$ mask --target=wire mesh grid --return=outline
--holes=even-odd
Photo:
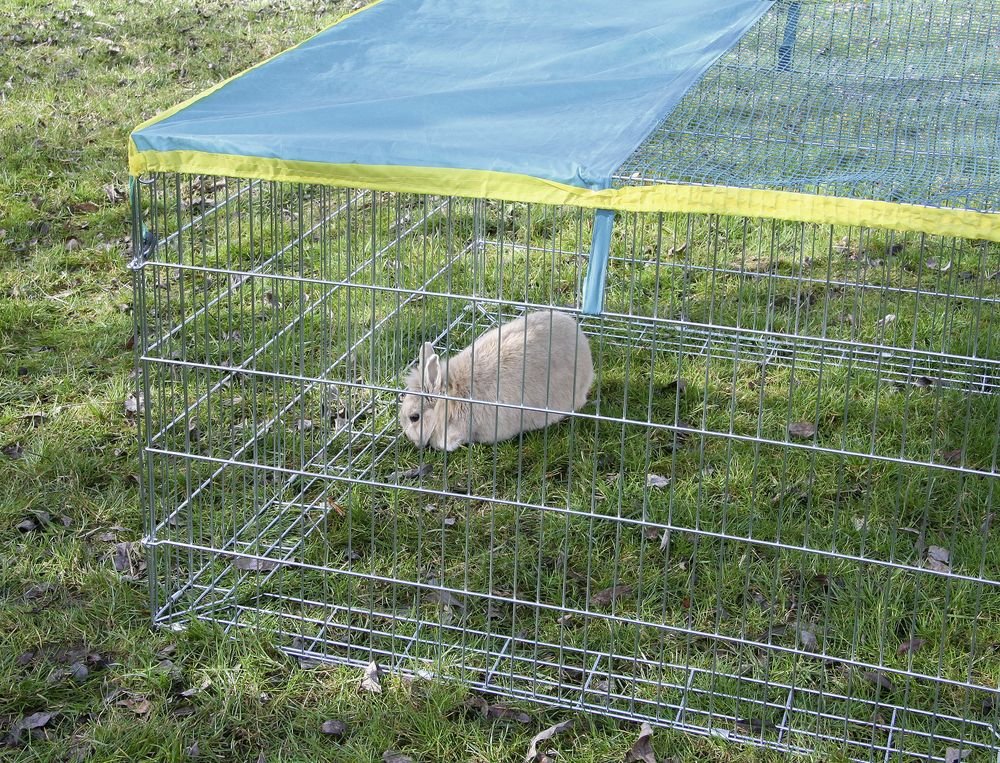
[[[995,759],[1000,675],[1000,555],[994,506],[1000,433],[998,319],[1000,248],[996,244],[767,220],[686,215],[622,215],[614,233],[604,314],[584,317],[577,311],[593,216],[586,210],[163,174],[141,185],[157,247],[135,263],[143,476],[152,607],[157,624],[180,627],[194,617],[236,631],[264,627],[293,656],[459,680],[478,690],[791,751],[837,751],[852,760],[946,760],[949,748]],[[558,424],[499,443],[422,452],[401,434],[396,401],[424,340],[448,357],[490,328],[526,312],[550,306],[574,314],[589,337],[596,377],[587,404]]]
[[[683,182],[787,190],[990,211],[1000,209],[1000,61],[1000,8],[994,0],[869,0],[849,2],[778,0],[761,21],[707,73],[617,172],[617,183]]]

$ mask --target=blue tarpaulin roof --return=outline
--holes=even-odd
[[[383,0],[134,131],[130,162],[134,173],[159,170],[196,171],[295,180],[366,183],[365,167],[384,180],[386,167],[503,173],[587,189],[608,188],[612,173],[714,60],[732,45],[772,4],[763,0],[634,0],[618,3],[589,0],[551,0],[533,4],[496,0]],[[519,180],[493,176],[489,182],[518,185]],[[516,191],[481,194],[517,197]],[[410,181],[397,190],[417,190]]]

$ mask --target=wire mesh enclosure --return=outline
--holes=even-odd
[[[293,656],[461,681],[478,690],[769,747],[867,761],[1000,760],[1000,524],[994,494],[1000,482],[1000,243],[957,236],[736,215],[619,212],[613,228],[601,314],[581,310],[596,214],[592,209],[161,172],[137,183],[135,286],[142,467],[152,605],[156,623],[178,627],[196,617],[228,629],[264,628]],[[720,61],[616,173],[618,184],[712,183],[993,212],[997,205],[1000,90],[1000,14],[991,2],[779,3]],[[588,338],[595,376],[586,403],[546,428],[446,451],[415,446],[400,428],[399,400],[426,341],[445,359],[496,327],[533,311],[553,308],[574,317]]]

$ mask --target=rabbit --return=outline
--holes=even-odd
[[[499,442],[524,432],[546,427],[585,405],[594,377],[592,359],[588,339],[570,315],[552,309],[529,313],[481,335],[471,345],[448,359],[441,360],[429,342],[424,343],[419,358],[408,374],[405,392],[400,399],[399,422],[406,437],[419,447],[451,451],[467,443]],[[470,400],[491,401],[549,409],[548,412],[466,402]],[[447,395],[458,400],[428,397],[421,393]]]

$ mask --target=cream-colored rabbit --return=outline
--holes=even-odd
[[[465,443],[496,442],[557,422],[586,403],[594,374],[588,339],[569,314],[547,310],[532,312],[483,334],[470,346],[448,359],[440,359],[429,342],[424,344],[419,359],[408,375],[405,394],[401,398],[399,421],[406,436],[418,446],[452,451]],[[547,410],[531,410],[494,405],[492,401]],[[422,393],[447,396],[452,399],[429,397]],[[469,403],[470,399],[486,403]]]

